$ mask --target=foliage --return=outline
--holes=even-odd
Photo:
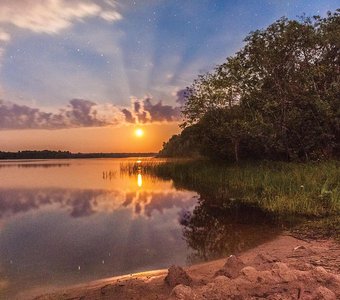
[[[198,193],[198,202],[193,211],[183,213],[180,222],[183,226],[184,237],[193,252],[190,258],[191,262],[213,259],[249,249],[275,236],[284,230],[288,230],[295,236],[302,238],[319,238],[330,237],[340,240],[340,161],[327,161],[303,163],[263,161],[259,163],[241,163],[237,165],[219,161],[197,160],[168,159],[143,161],[141,164],[129,163],[121,166],[121,170],[130,174],[139,173],[149,176],[157,176],[158,179],[171,180],[177,189],[193,190]]]
[[[167,143],[163,143],[163,149],[159,152],[158,157],[194,157],[199,156],[200,134],[200,129],[198,124],[190,126],[184,129],[181,134],[177,135],[173,135]]]
[[[340,9],[328,14],[325,18],[318,16],[311,18],[304,17],[299,20],[289,20],[283,17],[265,29],[252,32],[245,38],[245,46],[232,57],[227,58],[226,62],[216,67],[214,72],[199,76],[188,89],[186,102],[183,108],[184,121],[182,134],[164,144],[168,148],[181,148],[181,144],[191,139],[190,132],[194,134],[195,149],[208,156],[238,160],[240,156],[253,158],[259,155],[269,159],[303,160],[318,159],[339,156],[340,150]],[[190,141],[183,151],[190,150]],[[188,130],[195,125],[195,130]]]
[[[203,199],[208,199],[210,205],[226,206],[234,201],[256,205],[266,212],[282,215],[293,215],[321,217],[340,213],[340,163],[336,161],[302,163],[270,162],[263,161],[259,163],[245,163],[238,165],[232,165],[221,162],[212,162],[204,160],[179,160],[175,161],[146,162],[138,165],[138,170],[144,174],[150,174],[168,180],[172,180],[177,188],[183,188],[198,192]],[[134,172],[133,163],[128,170]]]

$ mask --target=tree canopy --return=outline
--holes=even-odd
[[[325,158],[339,155],[340,147],[340,8],[333,13],[329,12],[326,16],[302,17],[298,20],[290,20],[281,18],[266,28],[252,32],[244,40],[244,47],[232,57],[228,57],[224,63],[216,67],[212,72],[199,76],[187,90],[186,101],[182,111],[185,120],[182,126],[183,132],[165,144],[161,155],[188,155],[193,147],[203,155],[238,160],[242,158],[263,158],[293,160],[304,160]],[[186,143],[187,153],[175,153],[179,146],[171,147],[174,142],[181,144]]]

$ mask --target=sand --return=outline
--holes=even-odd
[[[201,264],[194,265],[183,269],[178,266],[174,266],[169,270],[160,270],[104,279],[82,285],[65,288],[52,294],[42,295],[33,299],[45,300],[50,299],[77,299],[81,300],[90,299],[143,299],[147,300],[164,299],[207,299],[211,300],[216,299],[331,299],[340,299],[340,244],[332,240],[302,240],[286,234],[245,252],[236,254],[227,258]]]

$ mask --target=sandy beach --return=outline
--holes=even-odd
[[[159,270],[104,279],[76,286],[68,287],[53,293],[35,297],[36,300],[61,299],[148,299],[265,299],[340,299],[340,244],[332,240],[303,240],[295,238],[287,233],[243,253],[237,253],[227,258],[187,267],[183,269],[179,266],[174,266],[167,270]]]

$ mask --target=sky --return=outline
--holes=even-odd
[[[247,34],[254,30],[264,28],[282,16],[296,18],[304,13],[308,16],[321,15],[339,8],[339,0],[150,0],[92,0],[0,0],[0,151],[37,150],[68,150],[74,152],[154,152],[160,150],[162,145],[170,136],[179,132],[181,119],[180,108],[184,101],[183,92],[199,74],[208,72],[240,49]],[[133,133],[138,127],[144,130],[143,137],[138,137]]]

